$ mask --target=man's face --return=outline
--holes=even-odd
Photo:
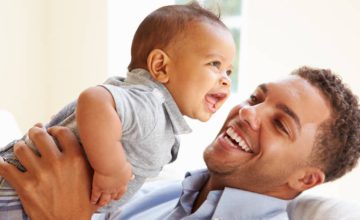
[[[229,115],[217,138],[204,152],[204,159],[210,171],[217,179],[219,186],[227,186],[267,194],[274,190],[278,190],[286,184],[292,174],[307,166],[308,159],[313,147],[316,133],[321,123],[328,119],[330,113],[328,105],[319,91],[305,80],[296,76],[291,76],[281,81],[260,85],[250,97],[245,104],[235,106]]]

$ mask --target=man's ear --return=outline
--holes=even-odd
[[[169,61],[169,57],[168,56],[163,50],[159,49],[153,49],[148,56],[147,61],[147,63],[148,69],[153,78],[161,83],[166,84],[169,80],[169,75],[167,66]]]
[[[306,168],[302,170],[295,172],[290,178],[288,182],[288,186],[294,190],[300,193],[301,192],[311,188],[317,185],[322,184],[325,180],[325,176],[324,172],[317,168],[311,167],[313,168]]]

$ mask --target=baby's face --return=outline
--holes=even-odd
[[[179,108],[183,115],[202,121],[207,121],[223,104],[229,95],[231,83],[229,76],[232,71],[232,64],[235,53],[235,44],[232,36],[230,32],[217,24],[212,24],[204,22],[200,23],[199,22],[191,25],[181,39],[177,39],[175,44],[169,47],[167,52],[171,60],[168,65],[169,81],[165,86],[169,89]]]

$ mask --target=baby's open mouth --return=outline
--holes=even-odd
[[[216,112],[217,108],[217,103],[221,102],[223,100],[227,97],[227,94],[225,93],[210,93],[212,94],[207,94],[205,97],[206,104],[208,108],[211,112]]]

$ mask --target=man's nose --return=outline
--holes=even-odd
[[[227,71],[223,71],[221,75],[220,82],[220,84],[224,86],[229,87],[231,86],[231,81],[230,77],[227,73]]]
[[[257,113],[256,107],[247,105],[249,106],[247,106],[242,107],[239,111],[239,117],[248,124],[251,129],[255,131],[258,131],[260,127],[260,119],[258,114]]]

